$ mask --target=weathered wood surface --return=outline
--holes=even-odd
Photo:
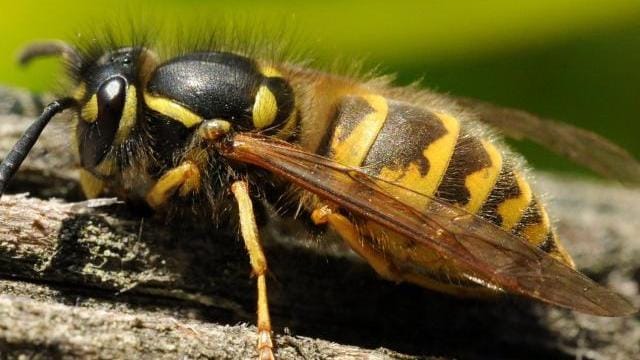
[[[24,355],[40,358],[246,358],[254,355],[254,288],[247,257],[233,230],[221,231],[184,222],[165,224],[153,218],[143,219],[122,204],[80,202],[65,120],[60,118],[46,134],[12,185],[13,193],[30,192],[32,196],[14,195],[0,199],[0,353],[12,359]],[[378,279],[368,267],[337,243],[318,240],[289,224],[277,222],[265,231],[268,258],[271,266],[270,299],[276,333],[277,353],[280,359],[363,358],[420,358],[439,355],[444,358],[583,358],[587,359],[634,358],[640,353],[640,315],[621,319],[587,316],[514,298],[489,301],[456,299],[407,285],[398,285]],[[640,239],[640,192],[608,184],[558,178],[540,174],[537,188],[555,196],[549,211],[557,217],[559,232],[581,269],[600,282],[626,295],[640,306]],[[0,155],[6,153],[30,119],[15,115],[0,116]],[[64,200],[45,200],[54,195]]]

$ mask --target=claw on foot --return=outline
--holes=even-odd
[[[273,345],[271,338],[271,332],[268,330],[260,330],[258,333],[258,344],[257,342],[258,358],[260,360],[275,360],[272,349]]]

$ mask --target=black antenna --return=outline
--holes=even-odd
[[[39,118],[27,129],[0,165],[0,198],[4,192],[8,183],[20,166],[36,142],[43,130],[52,118],[57,114],[77,103],[73,98],[64,98],[55,101],[46,106]]]
[[[71,66],[80,67],[82,63],[81,56],[75,48],[65,42],[57,40],[48,41],[33,43],[24,48],[18,56],[18,61],[20,65],[26,65],[29,63],[35,58],[46,56],[62,56]]]

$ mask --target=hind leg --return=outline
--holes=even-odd
[[[374,243],[370,236],[362,234],[357,225],[343,215],[325,205],[317,208],[313,211],[311,217],[316,225],[327,224],[359,255],[383,278],[399,283],[404,282],[412,283],[425,288],[461,297],[484,298],[496,296],[497,292],[493,290],[474,284],[467,280],[460,278],[455,281],[444,282],[436,277],[429,276],[427,272],[421,273],[406,269],[400,269],[394,263],[391,255],[382,253]],[[436,270],[433,259],[426,259],[409,255],[404,261],[409,261],[426,269],[431,269],[435,272],[442,271],[447,272],[454,276],[461,276],[450,270]],[[393,242],[399,239],[391,237],[388,241]],[[461,281],[467,285],[460,285]]]
[[[401,275],[395,265],[385,258],[378,250],[371,246],[367,245],[357,228],[348,218],[334,211],[327,206],[321,206],[313,211],[311,216],[312,220],[316,225],[327,224],[335,231],[339,234],[342,239],[350,246],[352,250],[365,259],[369,264],[379,275],[388,280],[398,282],[403,280]]]

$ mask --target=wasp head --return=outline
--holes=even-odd
[[[74,92],[74,97],[78,103],[76,138],[80,156],[81,165],[86,169],[93,172],[107,160],[110,152],[128,138],[141,112],[141,102],[138,95],[143,81],[143,73],[144,62],[147,58],[146,53],[143,48],[122,48],[102,55],[95,60],[81,65],[77,71],[78,83]]]

